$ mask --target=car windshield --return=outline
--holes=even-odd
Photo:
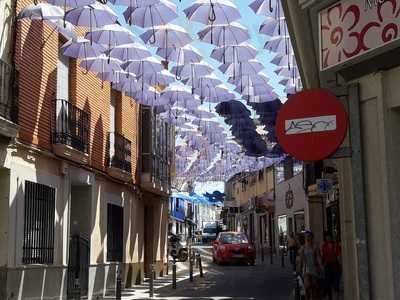
[[[210,227],[206,228],[204,228],[203,231],[205,233],[216,233],[216,228]]]
[[[220,239],[223,244],[246,244],[248,243],[248,239],[247,238],[244,234],[239,234],[230,233],[226,234],[222,234]]]

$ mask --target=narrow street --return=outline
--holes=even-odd
[[[211,262],[211,256],[208,256],[205,276],[202,278],[196,275],[192,284],[187,278],[179,282],[176,290],[173,290],[171,284],[157,288],[157,280],[155,285],[156,289],[154,299],[163,299],[176,300],[185,299],[208,300],[233,299],[250,300],[287,300],[291,298],[293,287],[293,281],[292,274],[289,267],[282,268],[276,260],[274,265],[270,265],[269,260],[265,260],[263,264],[260,261],[256,266],[238,265],[228,265],[218,266]],[[146,288],[142,290],[143,294],[139,296],[140,288],[136,287],[133,298],[128,297],[123,299],[131,300],[136,299],[149,299]],[[207,246],[199,247],[204,258],[206,253],[211,254],[211,247]],[[159,283],[165,283],[165,279],[160,279]]]

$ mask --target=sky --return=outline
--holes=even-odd
[[[261,61],[266,68],[262,71],[270,77],[269,83],[283,101],[286,97],[283,91],[283,86],[279,85],[279,77],[273,72],[277,67],[269,62],[274,58],[269,52],[263,48],[266,41],[267,37],[258,33],[260,26],[264,19],[264,17],[256,15],[248,6],[253,0],[231,0],[238,7],[242,17],[238,22],[249,29],[251,37],[250,42],[259,52],[257,59]],[[202,24],[188,21],[183,12],[184,9],[195,2],[192,0],[170,0],[178,6],[179,18],[173,21],[172,23],[179,25],[186,29],[191,35],[194,41],[191,43],[194,47],[198,48],[207,62],[215,68],[215,73],[225,85],[231,88],[233,86],[227,83],[227,77],[217,69],[221,63],[209,57],[214,46],[202,42],[198,40],[197,33],[205,26]],[[199,193],[212,192],[215,190],[224,191],[224,182],[213,182],[195,183],[195,184],[195,192]],[[122,14],[126,7],[115,6],[114,8],[119,15],[119,19],[120,23],[131,29],[138,37],[144,30],[134,26],[129,27],[126,23]],[[254,110],[243,101],[244,104],[248,107],[252,114],[252,118],[255,119],[258,117]],[[223,118],[219,118],[221,124],[228,133],[229,127],[224,123]],[[209,104],[204,104],[206,110],[210,109]],[[155,47],[151,51],[155,53]],[[213,104],[212,108],[216,107]]]

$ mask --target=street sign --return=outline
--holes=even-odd
[[[317,161],[325,159],[335,152],[341,145],[347,133],[347,116],[343,106],[328,90],[322,89],[312,89],[303,91],[289,97],[288,101],[284,104],[278,114],[276,122],[276,130],[278,142],[287,153],[299,160],[306,161]]]
[[[322,194],[326,194],[332,189],[333,185],[332,180],[330,179],[318,179],[316,183],[317,185],[317,193]]]

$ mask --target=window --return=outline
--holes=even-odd
[[[23,264],[53,264],[54,248],[54,236],[55,202],[55,189],[48,186],[28,181],[25,181],[25,205],[24,228],[23,255]]]
[[[107,261],[114,262],[121,262],[123,258],[123,207],[116,205],[108,204],[107,209]]]
[[[280,183],[284,181],[285,180],[284,171],[284,166],[283,162],[282,162],[275,166],[275,177],[276,183]]]

